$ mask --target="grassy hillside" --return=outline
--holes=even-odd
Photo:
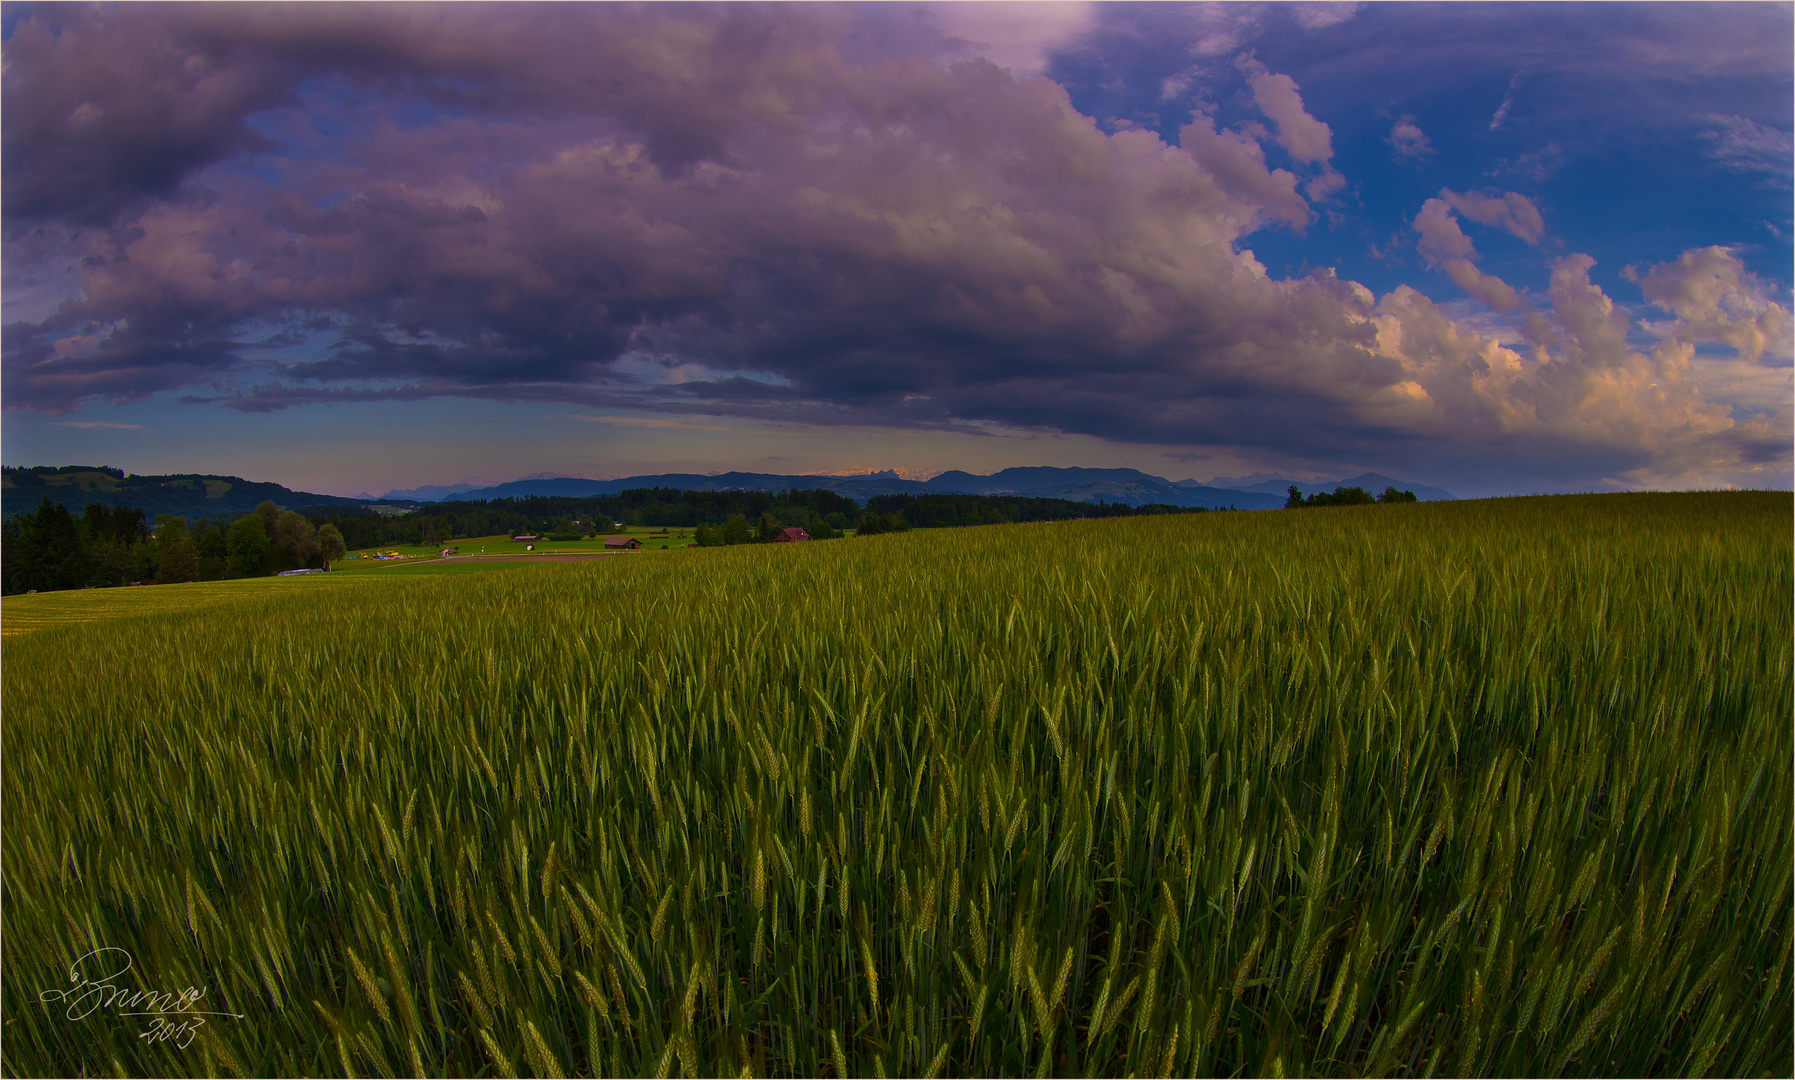
[[[726,549],[438,578],[343,574],[216,586],[222,600],[10,636],[4,666],[4,1003],[9,1073],[1092,1075],[1098,1074],[1787,1075],[1791,1070],[1791,497],[1785,493],[1568,497],[1060,523]],[[113,985],[166,992],[204,986],[205,1025],[157,1042],[146,1018],[39,1001],[99,947],[128,949],[136,965]]]

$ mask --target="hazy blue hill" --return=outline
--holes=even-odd
[[[654,474],[606,480],[567,478],[521,480],[462,492],[454,496],[456,501],[543,496],[588,497],[598,495],[614,495],[626,490],[646,488],[711,491],[743,489],[747,490],[828,489],[860,499],[879,494],[908,493],[928,490],[917,483],[875,475],[844,477],[727,472],[718,474]]]
[[[1283,505],[1283,499],[1254,493],[1196,485],[1179,485],[1132,468],[1112,469],[1019,467],[984,476],[955,471],[939,475],[926,483],[930,491],[986,495],[1011,494],[1092,502],[1103,501],[1137,506],[1154,503],[1188,507],[1260,509]]]
[[[955,469],[926,481],[906,480],[891,472],[846,476],[796,475],[731,472],[716,474],[655,474],[607,480],[568,478],[528,479],[462,492],[453,497],[459,500],[561,496],[586,497],[642,488],[701,490],[746,490],[827,489],[860,501],[879,495],[939,493],[985,495],[1025,495],[1093,502],[1101,501],[1139,505],[1154,503],[1191,507],[1269,508],[1283,505],[1282,489],[1275,495],[1172,482],[1132,469],[1018,467],[983,476]]]
[[[87,466],[6,468],[0,471],[0,512],[7,516],[32,512],[45,495],[78,516],[89,503],[140,508],[152,524],[158,514],[181,515],[191,522],[203,518],[223,523],[254,510],[262,501],[271,501],[284,510],[304,511],[317,506],[337,511],[364,506],[365,500],[291,490],[279,484],[247,481],[239,477],[204,474],[128,475],[116,468]]]
[[[1022,494],[1051,489],[1070,489],[1103,483],[1139,484],[1146,483],[1170,486],[1166,480],[1130,468],[1110,469],[1039,467],[1012,467],[987,476],[979,476],[956,470],[941,474],[926,483],[927,490],[973,494]]]
[[[452,485],[426,485],[411,489],[400,489],[390,490],[379,496],[363,495],[357,497],[370,501],[430,502],[450,500],[473,488],[473,484],[461,483]]]
[[[407,502],[468,501],[549,496],[590,497],[646,487],[705,491],[826,489],[863,502],[874,496],[896,494],[1018,495],[1134,505],[1158,503],[1186,507],[1265,509],[1283,505],[1289,483],[1296,483],[1307,493],[1357,485],[1377,493],[1390,485],[1414,491],[1423,500],[1449,500],[1452,493],[1372,473],[1319,484],[1260,474],[1238,487],[1199,484],[1194,479],[1174,482],[1133,469],[1015,467],[984,476],[954,469],[925,481],[907,480],[890,471],[848,476],[798,475],[734,472],[711,474],[655,474],[604,480],[573,477],[535,477],[473,490],[461,485],[428,486],[389,492],[383,499]],[[118,469],[82,466],[4,469],[4,514],[28,513],[45,494],[77,514],[90,502],[142,508],[151,521],[157,513],[223,520],[248,512],[264,500],[286,509],[362,507],[372,500],[294,491],[280,485],[212,475],[128,476]]]
[[[454,501],[468,501],[510,498],[545,497],[582,497],[613,494],[625,488],[617,487],[618,481],[565,478],[520,480],[482,488],[475,488],[458,493],[452,497]]]

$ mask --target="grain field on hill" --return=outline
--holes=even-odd
[[[1791,1070],[1791,498],[1784,493],[1564,497],[1003,526],[519,569],[495,574],[208,594],[203,609],[155,608],[8,637],[4,670],[4,1053],[9,1074],[906,1075],[1787,1075]],[[133,1013],[131,994],[204,988],[202,1025],[173,1033]],[[77,1001],[70,970],[98,979],[97,949],[127,950],[132,969]]]

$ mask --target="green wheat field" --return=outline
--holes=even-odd
[[[432,577],[311,578],[184,587],[9,598],[4,609],[3,1066],[8,1075],[1555,1075],[1789,1075],[1795,1071],[1791,979],[1792,499],[1785,492],[1560,497],[1001,526]],[[178,1029],[136,1012],[190,987],[204,991]],[[106,949],[125,950],[134,966],[108,983],[101,968]]]

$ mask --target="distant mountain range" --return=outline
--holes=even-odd
[[[352,498],[291,490],[280,485],[206,474],[140,476],[101,466],[5,468],[0,486],[6,515],[28,512],[46,495],[78,515],[89,502],[142,508],[151,522],[158,513],[223,521],[247,513],[264,500],[297,511],[357,509],[376,502],[415,505],[439,502],[539,497],[613,495],[629,489],[753,490],[828,489],[861,502],[881,494],[935,494],[1012,495],[1138,506],[1153,503],[1185,507],[1267,509],[1283,506],[1292,482],[1308,493],[1358,485],[1377,494],[1389,485],[1413,491],[1425,501],[1454,499],[1448,491],[1372,473],[1321,483],[1265,474],[1200,483],[1192,478],[1174,482],[1133,469],[1018,467],[983,476],[953,469],[925,481],[905,479],[893,471],[845,476],[772,474],[737,472],[714,474],[656,474],[609,480],[538,476],[483,488],[463,484],[426,486]]]
[[[89,503],[140,508],[153,526],[157,514],[180,515],[192,522],[202,518],[225,523],[254,510],[261,502],[271,501],[284,510],[306,512],[318,507],[328,510],[359,509],[366,500],[296,491],[277,484],[246,481],[238,477],[203,474],[129,475],[116,468],[87,466],[0,468],[0,513],[9,516],[34,511],[45,496],[79,516]]]
[[[474,488],[472,484],[460,483],[452,485],[426,485],[411,489],[396,489],[379,496],[363,493],[355,498],[368,502],[398,501],[405,502],[427,502],[440,501],[455,497]]]
[[[954,469],[924,481],[904,479],[892,471],[848,476],[770,474],[739,472],[715,474],[658,474],[603,480],[563,477],[521,480],[484,488],[471,488],[447,497],[458,501],[532,497],[613,495],[631,489],[651,487],[698,490],[748,490],[827,489],[860,501],[877,495],[945,493],[987,495],[1020,495],[1136,505],[1155,503],[1188,507],[1263,509],[1283,506],[1290,483],[1297,483],[1307,494],[1340,486],[1361,486],[1378,493],[1390,485],[1413,491],[1423,500],[1449,500],[1455,497],[1443,490],[1370,473],[1321,484],[1260,475],[1250,487],[1206,485],[1191,479],[1174,482],[1130,468],[1115,469],[1018,467],[983,476]],[[405,498],[401,492],[390,492],[386,499]]]
[[[355,497],[370,502],[415,502],[446,501],[475,489],[478,485],[464,482],[450,485],[426,485],[410,489],[393,489],[380,496],[363,493]],[[581,479],[560,473],[541,472],[518,478],[518,482],[558,479]]]

